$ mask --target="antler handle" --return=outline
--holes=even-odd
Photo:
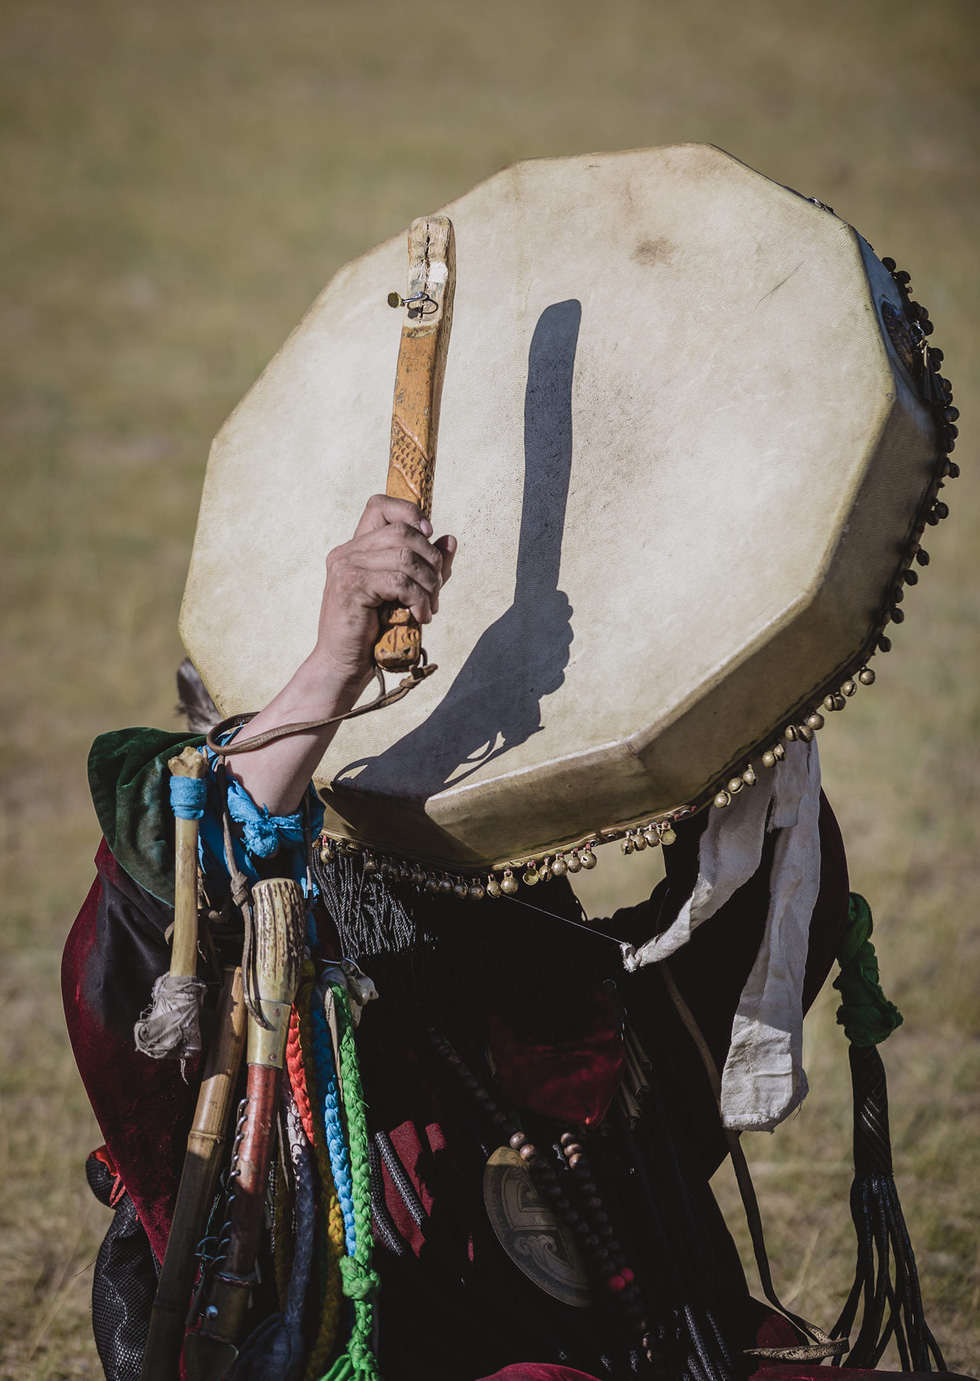
[[[450,335],[455,284],[455,243],[452,222],[442,215],[416,219],[409,231],[409,288],[407,298],[392,293],[388,302],[406,309],[398,360],[393,403],[390,455],[386,494],[416,503],[425,517],[430,518],[441,396]],[[406,608],[396,604],[383,606],[380,612],[382,633],[375,647],[375,661],[383,670],[408,671],[420,660],[421,630]]]

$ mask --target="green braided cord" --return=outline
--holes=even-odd
[[[836,1014],[838,1024],[842,1025],[849,1041],[856,1046],[875,1045],[886,1039],[904,1020],[897,1007],[886,998],[880,986],[878,964],[874,946],[870,939],[873,928],[872,914],[866,900],[858,894],[850,893],[847,921],[837,956],[841,972],[832,984],[841,994],[842,1002]]]
[[[378,1366],[371,1347],[373,1324],[373,1299],[380,1285],[379,1277],[372,1267],[372,1228],[368,1133],[354,1032],[346,986],[332,985],[338,1025],[339,1070],[350,1152],[355,1233],[355,1255],[341,1258],[340,1263],[344,1294],[353,1301],[354,1322],[346,1354],[336,1359],[322,1381],[380,1381]]]

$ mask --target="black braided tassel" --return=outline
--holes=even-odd
[[[832,1337],[848,1336],[862,1304],[861,1327],[845,1361],[848,1368],[875,1368],[894,1334],[903,1370],[923,1372],[946,1369],[944,1358],[925,1320],[914,1255],[893,1176],[885,1069],[875,1044],[849,1045],[854,1111],[854,1177],[849,1201],[857,1239],[856,1276],[843,1310],[833,1330]],[[835,1358],[832,1365],[841,1365],[841,1358]]]

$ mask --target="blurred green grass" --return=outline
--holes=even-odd
[[[84,756],[95,733],[127,723],[173,723],[176,617],[209,437],[338,265],[510,161],[527,157],[705,139],[831,206],[912,273],[917,296],[930,307],[963,415],[952,519],[929,541],[934,557],[873,691],[861,694],[821,737],[826,782],[848,839],[854,884],[873,902],[885,983],[907,1018],[887,1047],[897,1168],[933,1324],[954,1369],[980,1367],[977,953],[978,548],[979,487],[972,468],[978,390],[978,8],[974,0],[825,0],[819,7],[792,0],[690,0],[682,7],[659,0],[500,0],[492,7],[461,0],[366,0],[352,8],[327,0],[87,0],[4,0],[0,7],[0,184],[3,498],[0,526],[5,687],[2,708],[3,1063],[0,1078],[0,1377],[35,1381],[100,1375],[86,1318],[92,1263],[107,1217],[85,1188],[81,1159],[99,1141],[70,1060],[56,991],[59,947],[89,882],[97,833],[84,782]],[[826,1323],[836,1315],[852,1264],[847,1212],[849,1113],[844,1047],[826,994],[808,1025],[809,1101],[777,1136],[751,1142],[777,1279],[795,1307]],[[608,859],[590,880],[595,911],[640,893],[649,864]]]

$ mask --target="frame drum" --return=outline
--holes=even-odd
[[[784,736],[812,730],[874,652],[942,479],[936,387],[921,329],[905,288],[847,223],[712,146],[685,146],[525,162],[501,172],[442,210],[455,223],[458,272],[453,332],[443,396],[433,524],[461,541],[453,580],[424,639],[439,672],[394,707],[343,725],[315,775],[331,836],[464,875],[547,854],[698,808],[763,768]],[[259,708],[278,691],[313,646],[326,552],[350,537],[368,495],[384,486],[399,326],[385,299],[404,279],[404,234],[340,269],[214,440],[181,618],[182,637],[223,715]]]

